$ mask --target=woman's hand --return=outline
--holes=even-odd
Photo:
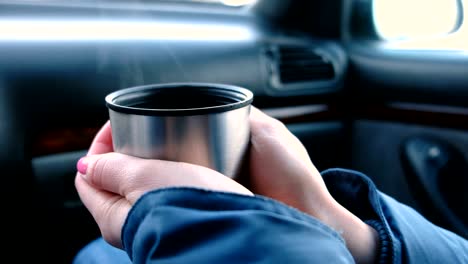
[[[121,230],[129,211],[135,202],[146,192],[157,189],[178,186],[195,187],[217,191],[237,193],[247,195],[253,194],[241,185],[227,177],[213,170],[203,167],[185,163],[157,160],[141,159],[113,152],[110,125],[108,121],[96,136],[87,156],[79,161],[77,165],[79,171],[75,179],[75,185],[82,201],[94,218],[98,225],[105,240],[116,247],[122,247],[121,240]]]
[[[294,207],[315,217],[341,234],[344,238],[348,247],[357,263],[373,263],[378,245],[378,238],[375,230],[366,224],[342,206],[330,195],[320,174],[313,164],[304,146],[281,122],[268,116],[256,108],[253,108],[250,116],[251,134],[250,165],[250,181],[252,192],[273,198]]]
[[[327,207],[331,207],[334,200],[329,193],[320,174],[311,161],[305,148],[299,140],[279,121],[268,116],[256,108],[252,107],[252,111],[250,115],[251,135],[250,158],[250,186],[254,193],[266,196],[280,201],[312,215],[317,218],[322,219]]]

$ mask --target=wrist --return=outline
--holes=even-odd
[[[322,219],[319,219],[339,233],[344,239],[346,241],[346,245],[348,249],[357,263],[374,263],[376,258],[377,258],[379,245],[379,238],[378,234],[374,228],[364,222],[338,203],[334,199],[330,205],[326,206],[327,210],[321,214]]]

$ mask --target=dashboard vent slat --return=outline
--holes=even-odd
[[[279,77],[282,83],[304,82],[332,80],[335,76],[333,64],[329,61],[313,47],[303,46],[279,46],[276,51],[277,65],[279,73]]]

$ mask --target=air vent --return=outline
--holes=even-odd
[[[275,50],[280,82],[284,84],[289,83],[301,82],[320,81],[331,80],[335,77],[335,73],[333,65],[329,60],[317,51],[315,47],[299,46],[278,46]]]

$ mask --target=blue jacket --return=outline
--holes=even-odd
[[[299,211],[273,200],[260,196],[252,197],[188,188],[172,188],[148,192],[135,205],[130,212],[123,228],[122,239],[126,251],[134,263],[331,263],[354,263],[353,259],[340,235],[314,218]],[[379,263],[468,263],[468,241],[429,222],[414,210],[377,191],[373,183],[363,174],[348,170],[334,169],[325,171],[322,175],[331,194],[337,201],[361,219],[371,225],[378,231],[380,239]],[[87,263],[94,263],[87,258],[84,250],[75,263],[80,259]],[[99,254],[103,260],[108,257],[103,249]],[[110,261],[115,264],[124,262]]]

